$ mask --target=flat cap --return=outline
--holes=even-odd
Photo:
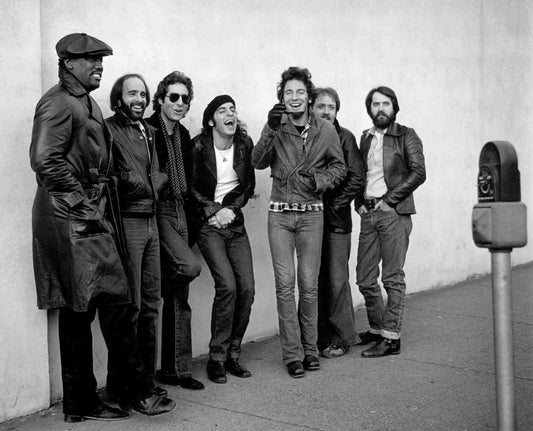
[[[74,33],[65,36],[58,41],[56,45],[56,51],[59,58],[76,58],[88,56],[97,56],[95,55],[107,56],[112,55],[113,51],[111,47],[102,41],[85,33]]]

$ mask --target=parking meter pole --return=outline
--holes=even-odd
[[[494,343],[496,378],[498,431],[512,431],[516,430],[515,411],[514,378],[513,342],[512,317],[511,267],[510,254],[511,250],[502,250],[492,249],[491,253],[492,275],[493,303],[494,327]]]

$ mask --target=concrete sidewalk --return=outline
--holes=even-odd
[[[306,430],[425,431],[446,430],[497,430],[493,342],[491,277],[483,277],[453,286],[408,296],[402,338],[402,354],[376,359],[361,358],[361,347],[354,348],[345,356],[335,359],[321,358],[321,369],[300,379],[290,379],[281,361],[279,339],[275,337],[245,345],[241,361],[254,373],[251,379],[240,379],[229,375],[227,384],[221,385],[208,382],[205,372],[205,358],[195,361],[195,374],[207,385],[204,391],[188,391],[180,388],[166,387],[179,406],[172,412],[158,417],[148,417],[138,414],[125,421],[115,422],[86,421],[79,424],[64,424],[60,404],[33,415],[0,424],[0,430],[40,431],[53,430],[181,430],[194,431],[217,430],[289,431]],[[516,411],[518,431],[533,430],[533,263],[512,269]],[[365,330],[367,322],[364,310],[360,308],[357,312],[358,330]]]

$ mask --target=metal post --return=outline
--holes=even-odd
[[[494,345],[496,380],[498,431],[514,431],[516,427],[515,399],[514,394],[514,369],[513,346],[512,312],[511,277],[510,249],[499,250],[491,249],[493,301],[494,329]]]

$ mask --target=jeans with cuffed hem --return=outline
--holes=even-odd
[[[371,332],[381,334],[384,338],[395,339],[400,339],[405,302],[405,295],[406,287],[403,268],[409,243],[409,237],[412,230],[412,221],[410,215],[400,215],[394,210],[389,211],[377,210],[361,215],[361,227],[359,241],[357,264],[357,283],[364,298]],[[380,287],[378,283],[380,260],[382,265],[382,282],[387,295],[387,302],[385,306]]]
[[[209,355],[211,360],[218,361],[224,361],[229,358],[238,359],[241,352],[241,343],[248,325],[255,293],[255,285],[251,249],[248,237],[244,226],[233,228],[218,229],[205,224],[200,231],[198,239],[199,248],[209,268],[215,283],[215,295],[212,308],[211,329],[211,339],[209,345]]]
[[[188,301],[189,295],[189,283],[201,273],[201,263],[188,245],[188,233],[187,222],[183,205],[181,201],[159,202],[157,217],[160,241],[163,307],[162,312],[161,369],[167,373],[176,374],[179,378],[190,377],[192,373],[191,309]]]
[[[349,282],[349,260],[351,248],[351,233],[344,233],[324,232],[322,250],[322,254],[318,284],[318,350],[323,350],[331,344],[348,348],[358,341],[355,325],[355,317],[351,290]]]
[[[323,230],[323,211],[285,211],[285,212],[268,212],[268,235],[274,271],[279,326],[283,361],[287,364],[294,361],[302,361],[305,355],[318,356],[317,342],[318,288],[318,276],[320,265]],[[295,297],[295,288],[297,280],[299,298],[297,308]],[[295,253],[297,264],[295,266]]]

